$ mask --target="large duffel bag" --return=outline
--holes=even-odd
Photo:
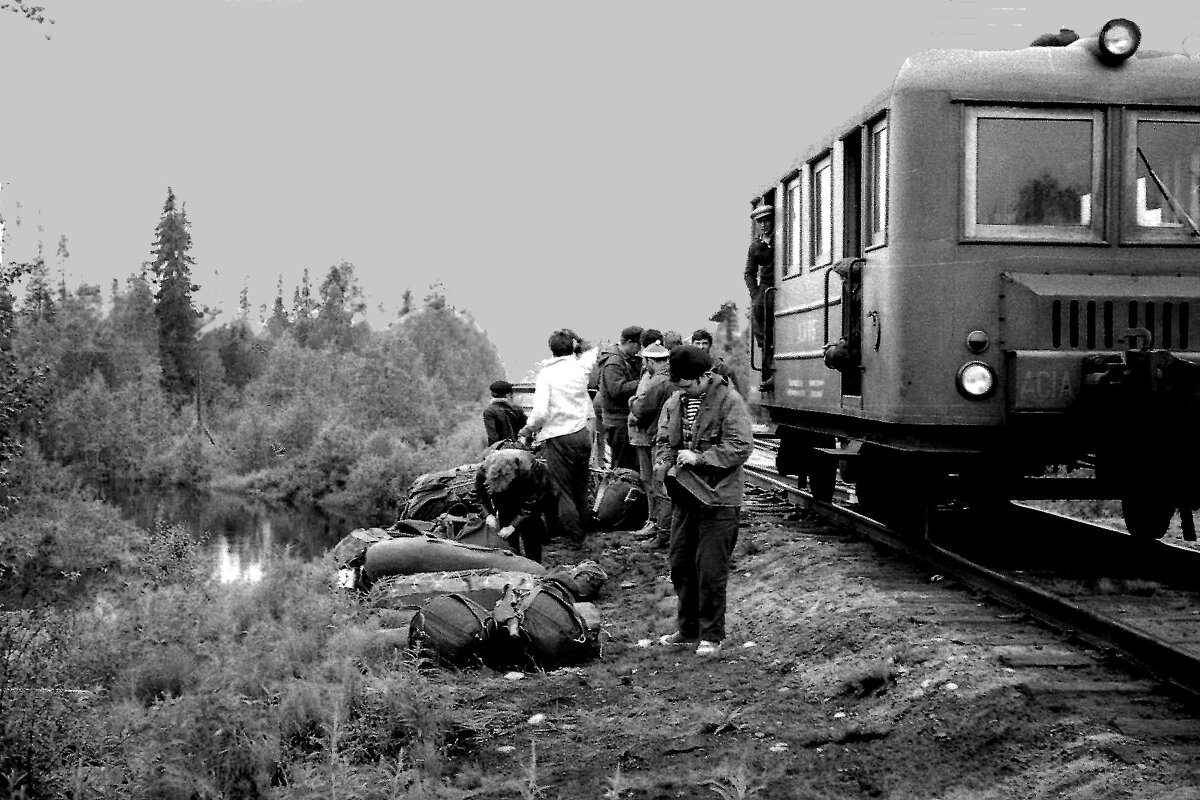
[[[431,599],[413,616],[409,629],[409,644],[420,656],[431,659],[436,663],[462,667],[468,666],[479,660],[489,634],[488,611],[471,599],[455,593],[436,596]]]
[[[333,547],[331,553],[338,568],[345,569],[360,567],[364,562],[367,549],[373,544],[391,538],[391,534],[379,527],[369,529],[356,529],[346,536]]]
[[[356,529],[344,537],[331,551],[337,567],[344,569],[361,567],[365,560],[365,555],[370,546],[378,542],[394,538],[417,535],[433,532],[434,524],[416,520],[400,520],[389,529],[374,528],[364,528]]]
[[[439,515],[447,513],[459,516],[466,516],[479,510],[480,503],[475,490],[476,475],[481,464],[474,463],[436,472],[422,474],[415,479],[410,487],[399,515],[401,519],[435,520]]]
[[[527,573],[489,569],[388,576],[378,581],[371,588],[366,601],[369,606],[380,611],[392,609],[398,610],[419,608],[437,595],[455,593],[471,599],[490,610],[503,595],[507,587],[532,588],[541,579]]]
[[[508,549],[482,547],[449,540],[430,535],[400,537],[378,542],[367,548],[362,572],[365,584],[369,585],[381,578],[392,575],[409,575],[418,573],[481,569],[520,572],[541,576],[546,574],[546,568],[537,562],[519,555]]]
[[[593,511],[597,526],[603,530],[636,530],[644,524],[648,517],[648,501],[638,472],[627,468],[615,468],[603,476],[597,489],[593,507]]]
[[[587,623],[575,609],[565,590],[551,583],[543,582],[529,590],[509,586],[491,613],[493,630],[490,634],[487,657],[498,666],[521,666],[547,670],[579,662],[593,653]]]

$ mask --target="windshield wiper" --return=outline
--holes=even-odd
[[[1167,201],[1176,216],[1186,220],[1193,236],[1200,237],[1200,230],[1191,217],[1174,198],[1157,175],[1150,164],[1147,157],[1139,146],[1136,151],[1141,158],[1150,176],[1163,196]]]

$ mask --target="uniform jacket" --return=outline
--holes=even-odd
[[[630,443],[653,446],[663,405],[671,394],[678,390],[670,379],[669,372],[665,371],[658,374],[652,374],[643,377],[643,381],[630,404]]]
[[[763,287],[769,287],[774,285],[774,255],[772,243],[768,240],[755,239],[749,247],[744,274],[745,283],[751,295]]]
[[[483,409],[483,419],[487,436],[488,446],[503,440],[517,441],[518,433],[525,425],[527,420],[525,412],[505,398],[496,398]]]
[[[690,450],[701,453],[701,463],[688,467],[675,467],[677,453],[686,446],[681,403],[683,392],[677,391],[664,402],[655,441],[655,464],[657,468],[669,467],[668,476],[673,475],[680,485],[706,506],[722,506],[741,507],[743,500],[743,465],[753,451],[752,422],[744,401],[724,377],[713,375],[690,432]]]
[[[601,361],[599,388],[600,405],[604,426],[626,425],[629,411],[629,403],[638,386],[641,370],[641,359],[635,356],[627,356],[615,345],[599,354]]]

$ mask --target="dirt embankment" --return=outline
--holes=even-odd
[[[657,636],[673,630],[674,600],[662,552],[648,553],[632,546],[627,533],[602,534],[585,552],[551,546],[547,562],[572,563],[586,556],[598,559],[610,577],[599,603],[604,615],[603,656],[587,665],[514,679],[487,670],[442,676],[483,731],[449,755],[444,768],[449,783],[473,797],[622,798],[1024,798],[1200,798],[1200,716],[1175,697],[1078,647],[911,565],[897,564],[872,546],[773,505],[760,495],[752,498],[737,546],[726,654],[717,662],[656,644]]]

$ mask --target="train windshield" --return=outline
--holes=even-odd
[[[1009,109],[980,109],[970,112],[968,181],[968,235],[996,238],[1041,238],[1073,240],[1094,238],[1100,230],[1103,205],[1097,200],[1101,183],[1100,154],[1102,122],[1097,112],[1028,111]]]
[[[1136,120],[1133,192],[1136,225],[1139,230],[1161,237],[1194,239],[1200,235],[1195,222],[1200,219],[1200,120],[1144,119]]]

